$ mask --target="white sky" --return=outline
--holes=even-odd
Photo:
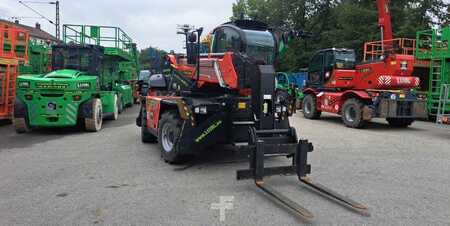
[[[152,46],[168,51],[173,49],[176,51],[182,51],[184,37],[176,34],[176,26],[179,24],[191,24],[196,26],[205,28],[205,33],[210,31],[219,24],[227,22],[232,15],[232,4],[237,0],[133,0],[60,0],[60,4],[61,24],[83,24],[102,25],[119,26],[138,44],[138,48],[141,49]],[[0,0],[0,18],[10,20],[12,16],[33,17],[38,16],[30,10],[18,3],[18,0]],[[40,4],[28,4],[50,19],[54,21],[55,15],[54,5]],[[21,19],[21,23],[32,26],[38,21],[41,25],[42,29],[54,35],[55,29],[53,25],[42,19],[29,19]],[[52,0],[32,0],[35,1],[54,1]]]

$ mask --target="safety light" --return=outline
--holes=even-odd
[[[83,89],[89,89],[90,87],[90,83],[88,82],[80,82],[82,83],[78,83],[78,88]]]
[[[30,82],[26,81],[21,81],[23,82],[19,82],[18,86],[20,87],[18,88],[30,88]]]

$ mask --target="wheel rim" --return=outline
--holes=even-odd
[[[99,107],[98,106],[97,117],[96,121],[98,125],[100,125],[102,121],[102,109]]]
[[[114,118],[117,119],[119,113],[119,109],[118,100],[117,96],[115,96],[115,100],[114,105],[115,103],[114,110]]]
[[[173,148],[174,144],[174,140],[175,136],[173,129],[171,129],[169,124],[167,122],[163,127],[161,136],[162,144],[163,147],[165,152],[171,152]]]
[[[310,102],[308,101],[305,102],[304,111],[306,114],[310,114],[311,113],[311,109],[312,107]]]
[[[354,122],[356,117],[356,112],[355,108],[351,107],[350,107],[346,109],[345,113],[345,117],[348,122]]]

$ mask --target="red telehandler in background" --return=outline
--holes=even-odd
[[[341,115],[344,124],[349,127],[360,128],[373,118],[385,118],[392,127],[407,127],[413,123],[416,118],[427,118],[425,100],[420,99],[413,89],[419,86],[421,79],[412,76],[414,64],[414,56],[396,53],[397,44],[393,41],[391,19],[389,8],[389,0],[377,0],[379,15],[379,25],[381,29],[382,37],[381,53],[378,58],[357,64],[354,50],[333,48],[318,51],[312,58],[308,71],[307,88],[304,89],[303,112],[305,118],[312,119],[318,119],[323,111]]]
[[[28,46],[29,34],[25,30],[4,24],[0,22],[0,120],[11,120],[14,106],[16,87],[16,80],[18,73],[19,61],[28,62]]]

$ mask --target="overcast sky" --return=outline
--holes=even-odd
[[[236,0],[154,0],[60,0],[61,24],[88,24],[118,26],[122,28],[127,34],[137,42],[140,49],[150,46],[158,47],[167,51],[172,50],[181,51],[183,44],[183,37],[176,34],[176,28],[177,24],[191,24],[199,27],[203,26],[206,32],[208,32],[221,23],[227,22],[232,15],[232,5]],[[22,5],[18,3],[18,0],[0,0],[0,18],[5,19],[10,19],[14,16],[28,17],[37,15]],[[41,4],[29,4],[34,8],[52,20],[55,18],[55,9],[54,5]],[[43,29],[54,35],[54,26],[50,24],[45,20],[35,19],[22,19],[21,23],[32,26],[38,21],[41,25]],[[32,0],[35,1],[54,1],[52,0]]]

